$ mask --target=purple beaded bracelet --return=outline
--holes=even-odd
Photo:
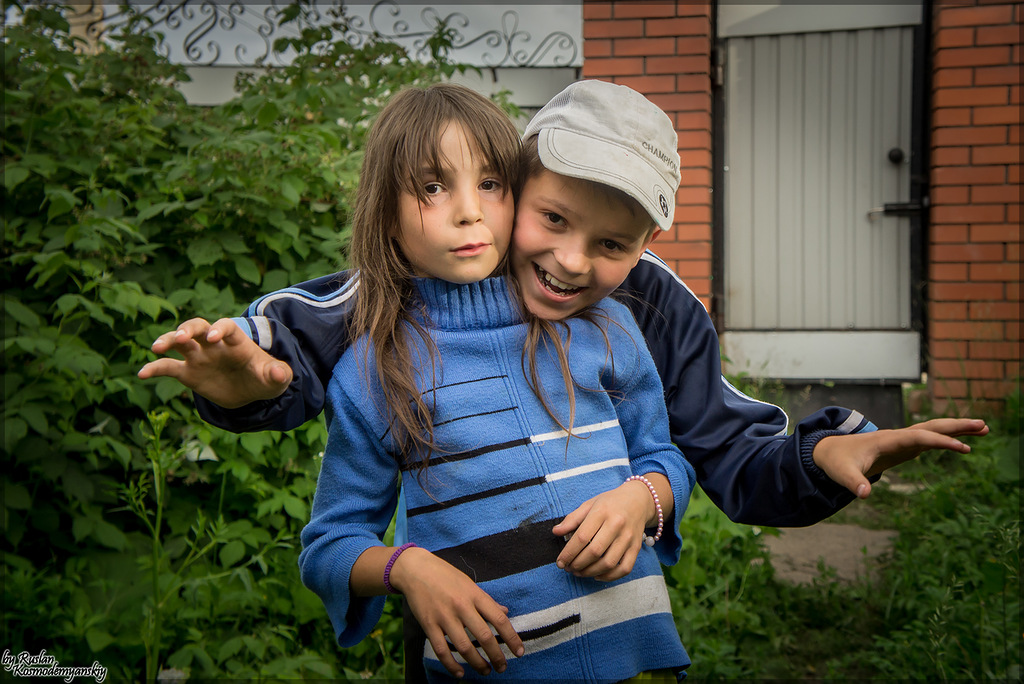
[[[390,594],[398,594],[399,592],[394,588],[390,582],[390,574],[394,564],[402,553],[407,549],[418,546],[414,543],[408,542],[397,548],[392,555],[385,566],[383,574],[383,584],[386,590]]]
[[[640,475],[634,475],[627,478],[625,482],[634,481],[638,481],[647,486],[653,498],[655,504],[657,516],[657,527],[656,534],[652,537],[645,534],[643,539],[648,546],[653,546],[662,536],[664,521],[663,510],[656,490],[652,483],[646,478]]]

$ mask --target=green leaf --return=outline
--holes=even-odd
[[[73,536],[76,542],[79,542],[91,533],[94,525],[94,519],[81,516],[76,516],[72,524],[72,530]]]
[[[128,540],[124,533],[118,528],[102,519],[100,519],[95,522],[93,533],[96,539],[103,545],[115,550],[124,550],[128,545]]]
[[[5,188],[10,192],[30,176],[30,171],[23,167],[13,163],[8,163],[3,170],[3,179]]]
[[[266,127],[272,125],[277,119],[280,113],[278,108],[273,102],[269,101],[261,106],[257,114],[257,124],[261,127]]]
[[[31,508],[31,497],[27,489],[20,485],[5,481],[4,486],[4,506],[8,508],[25,510]]]
[[[261,275],[259,269],[256,264],[251,258],[243,256],[235,257],[235,263],[236,271],[240,277],[247,281],[258,285],[261,280]]]
[[[28,424],[31,428],[41,435],[46,435],[49,427],[45,412],[42,407],[37,404],[27,404],[18,408],[18,413]]]
[[[190,243],[186,250],[187,256],[194,266],[200,266],[213,264],[223,258],[224,254],[223,248],[216,242],[208,238],[201,238]]]
[[[308,509],[305,502],[293,496],[288,496],[284,498],[284,509],[291,517],[303,522],[308,521]]]
[[[227,568],[232,566],[240,560],[244,556],[245,548],[244,543],[238,540],[233,540],[224,545],[220,551],[220,560],[223,567]]]
[[[47,215],[48,221],[69,212],[81,202],[73,193],[63,188],[49,187],[45,189],[45,194],[49,201],[49,206]]]
[[[41,319],[34,311],[24,304],[17,300],[10,297],[4,296],[2,302],[3,307],[5,312],[17,321],[26,327],[35,328],[41,324]]]
[[[8,454],[14,453],[14,448],[21,439],[26,436],[28,429],[27,425],[23,419],[16,418],[6,418],[4,421],[4,433],[3,437],[4,441],[5,449]]]
[[[164,377],[157,381],[154,391],[163,403],[169,402],[172,398],[181,396],[188,390],[183,385],[174,378]]]
[[[282,195],[292,207],[298,205],[301,200],[301,194],[306,190],[306,183],[297,176],[289,175],[281,178],[281,187]]]
[[[240,651],[244,644],[242,637],[238,636],[239,637],[233,637],[222,643],[216,658],[218,662],[222,662],[235,655]]]
[[[95,653],[101,651],[115,640],[107,631],[96,628],[91,628],[86,633],[86,640],[91,652]]]

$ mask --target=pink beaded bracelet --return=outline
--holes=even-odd
[[[396,549],[385,566],[383,574],[383,584],[387,592],[391,594],[395,594],[400,593],[390,584],[390,574],[394,564],[402,553],[407,549],[418,546],[415,543],[409,542],[402,545]]]
[[[656,534],[652,537],[645,534],[643,539],[648,546],[653,546],[662,536],[664,521],[663,510],[661,506],[659,497],[655,488],[651,482],[646,477],[639,475],[634,475],[627,478],[625,482],[634,481],[638,481],[647,486],[653,498],[657,515],[657,527]]]

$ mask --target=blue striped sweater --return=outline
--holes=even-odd
[[[443,447],[420,476],[399,468],[376,381],[367,386],[362,366],[365,340],[345,351],[328,386],[328,440],[309,524],[303,529],[300,565],[303,582],[323,599],[341,646],[355,645],[374,628],[382,612],[385,597],[357,597],[348,592],[351,567],[362,552],[380,542],[395,509],[400,480],[406,490],[409,539],[463,570],[499,603],[509,607],[511,623],[523,639],[526,653],[522,658],[509,657],[506,671],[486,679],[580,679],[613,682],[653,669],[682,669],[690,664],[674,624],[660,565],[677,561],[682,544],[677,530],[695,479],[693,468],[670,442],[662,385],[630,311],[609,299],[598,306],[610,320],[599,323],[610,340],[611,355],[599,325],[579,319],[569,321],[568,355],[573,377],[582,387],[612,389],[615,393],[576,389],[575,437],[568,441],[527,384],[522,360],[525,330],[504,280],[495,278],[463,286],[430,279],[416,280],[417,292],[426,307],[440,360],[431,379],[429,362],[420,369],[420,388],[433,391],[435,438]],[[630,575],[612,583],[576,578],[554,565],[564,542],[550,528],[589,498],[618,486],[631,474],[663,473],[671,483],[676,507],[655,547],[644,546]],[[565,423],[568,403],[557,360],[541,348],[537,358],[546,397]],[[427,642],[423,658],[431,679],[445,679],[447,674]],[[478,675],[466,667],[467,679]]]

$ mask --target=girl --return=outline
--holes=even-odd
[[[695,474],[669,440],[662,386],[628,310],[608,300],[558,325],[531,314],[504,275],[513,217],[512,189],[518,182],[519,139],[509,120],[486,99],[461,86],[437,85],[425,90],[404,90],[387,105],[368,136],[353,222],[352,259],[360,274],[359,294],[351,326],[354,342],[337,364],[328,391],[329,438],[300,560],[302,580],[323,599],[342,647],[359,641],[377,624],[386,592],[402,592],[429,640],[422,656],[429,678],[465,675],[464,662],[482,675],[493,668],[513,679],[579,679],[617,681],[657,669],[681,672],[689,663],[673,621],[659,562],[674,563],[681,545],[677,530]],[[395,509],[399,485],[405,488],[409,544],[389,549],[380,542]],[[593,201],[613,205],[626,199],[596,194]],[[645,528],[658,529],[643,546]]]

